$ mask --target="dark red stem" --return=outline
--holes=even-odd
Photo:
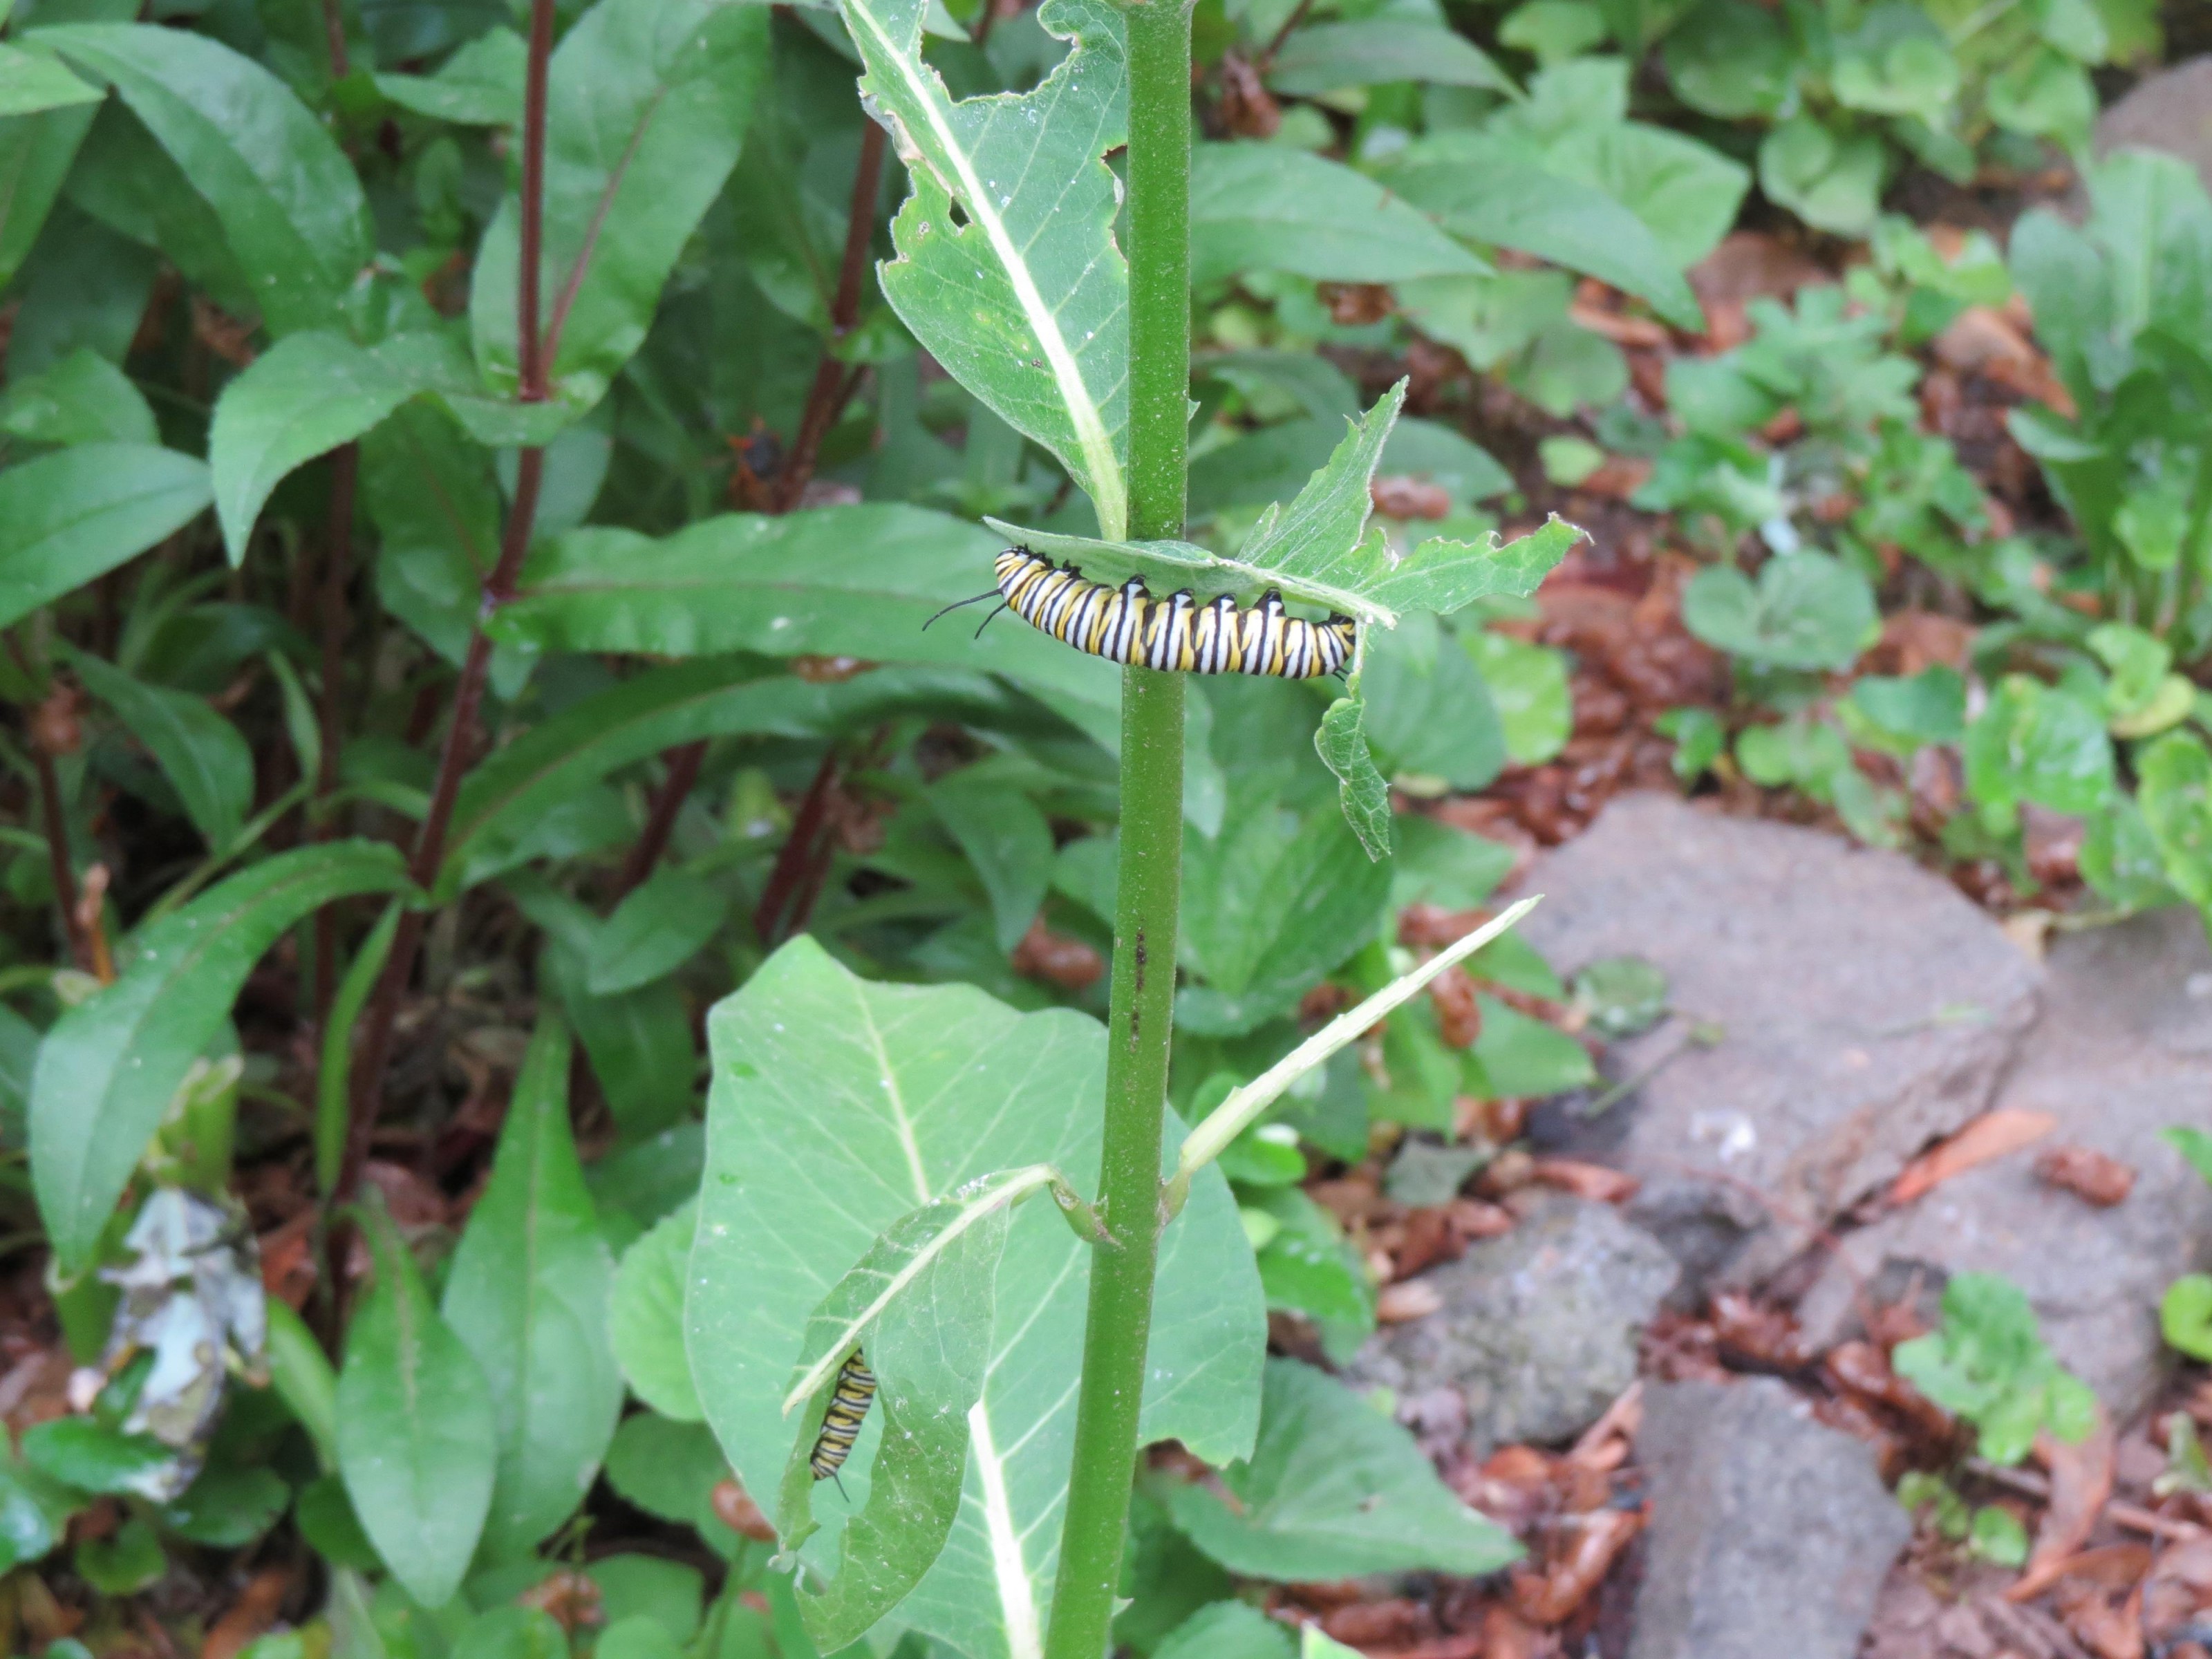
[[[641,884],[652,872],[666,849],[681,808],[697,779],[708,745],[703,739],[664,750],[666,775],[654,798],[645,825],[620,872],[612,896],[616,903]]]
[[[813,473],[821,443],[844,408],[854,384],[833,349],[855,326],[872,234],[885,145],[885,131],[872,119],[864,122],[861,149],[849,204],[848,231],[830,312],[831,336],[820,358],[793,449],[780,477],[776,501],[778,511],[788,512],[796,506]]]
[[[39,777],[42,814],[49,849],[52,878],[73,960],[80,971],[93,971],[94,955],[79,910],[77,890],[70,860],[66,827],[61,805],[59,783],[55,763],[42,744],[33,742],[30,746]]]
[[[322,0],[322,13],[332,77],[333,81],[343,81],[349,74],[349,62],[344,32],[341,0]]]
[[[829,792],[836,770],[836,750],[834,744],[823,756],[765,884],[753,919],[756,931],[763,944],[772,948],[794,930],[793,917],[803,918],[811,906],[808,888],[818,890],[821,877],[812,870],[817,858],[816,846],[826,817]]]
[[[505,524],[498,558],[483,588],[478,615],[459,678],[429,804],[410,858],[410,875],[426,890],[434,884],[442,864],[461,781],[480,744],[483,702],[493,647],[483,624],[499,607],[512,599],[533,527],[544,476],[544,450],[531,447],[520,451],[516,488]],[[547,79],[555,19],[554,0],[532,0],[525,87],[517,307],[519,402],[544,402],[548,390],[539,324],[546,133]],[[425,910],[405,912],[368,1010],[356,1068],[345,1156],[332,1203],[349,1203],[356,1194],[373,1144],[400,1000],[413,973],[428,917]],[[334,1274],[342,1268],[345,1229],[333,1228],[330,1259]]]

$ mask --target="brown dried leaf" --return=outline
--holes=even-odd
[[[2069,1444],[2046,1435],[2039,1437],[2039,1451],[2051,1474],[2051,1495],[2021,1578],[2005,1593],[2008,1600],[2029,1600],[2061,1577],[2068,1559],[2081,1549],[2113,1493],[2116,1440],[2112,1424],[2100,1405],[2092,1432],[2080,1443]]]
[[[2108,1208],[2127,1200],[2136,1177],[2136,1171],[2130,1165],[2094,1149],[2074,1143],[2051,1147],[2039,1156],[2033,1167],[2035,1175],[2046,1183],[2067,1189],[2094,1206]]]
[[[297,1574],[295,1566],[266,1567],[250,1578],[233,1605],[210,1626],[200,1649],[199,1659],[231,1659],[274,1624]]]
[[[1623,1202],[1634,1196],[1640,1185],[1636,1177],[1602,1165],[1559,1157],[1534,1158],[1530,1167],[1530,1178],[1539,1182],[1565,1190],[1587,1200],[1610,1204]]]
[[[2014,1108],[1999,1108],[1982,1114],[1964,1127],[1909,1164],[1892,1184],[1887,1200],[1893,1207],[1915,1201],[1942,1182],[1977,1166],[2016,1152],[2049,1133],[2057,1127],[2057,1119],[2051,1114]]]
[[[1640,1511],[1600,1509],[1563,1519],[1562,1527],[1568,1534],[1565,1547],[1540,1572],[1518,1568],[1512,1574],[1510,1593],[1515,1612],[1538,1625],[1558,1624],[1571,1615],[1602,1581],[1614,1562],[1643,1525]]]
[[[563,1568],[515,1597],[519,1603],[546,1612],[568,1632],[605,1624],[599,1584],[581,1572]]]
[[[1440,1291],[1426,1279],[1406,1279],[1383,1286],[1376,1297],[1376,1316],[1379,1323],[1394,1324],[1413,1322],[1441,1310],[1445,1303]]]
[[[1370,483],[1370,497],[1375,511],[1386,516],[1406,520],[1441,520],[1449,515],[1455,504],[1449,491],[1439,484],[1405,476],[1390,475],[1375,477]]]
[[[1093,947],[1079,939],[1051,932],[1041,916],[1034,920],[1011,956],[1011,964],[1018,974],[1073,992],[1084,990],[1101,979],[1105,970],[1105,961]]]
[[[1262,139],[1273,137],[1282,124],[1280,107],[1274,97],[1266,89],[1255,67],[1237,52],[1225,53],[1220,64],[1221,92],[1218,110],[1224,126],[1234,137]]]
[[[1430,984],[1429,994],[1437,1018],[1439,1033],[1446,1045],[1463,1048],[1470,1047],[1481,1037],[1482,1017],[1474,981],[1462,967],[1455,967],[1438,975]]]
[[[762,1542],[775,1542],[775,1530],[741,1485],[732,1477],[719,1480],[710,1492],[710,1505],[716,1517],[732,1530],[747,1538]]]

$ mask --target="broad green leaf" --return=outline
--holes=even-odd
[[[585,1568],[585,1576],[598,1588],[607,1630],[594,1650],[594,1658],[607,1652],[607,1638],[636,1631],[641,1622],[659,1631],[662,1644],[632,1647],[629,1650],[637,1654],[669,1655],[678,1659],[700,1626],[704,1599],[704,1577],[697,1567],[644,1553],[632,1553],[601,1557]]]
[[[463,46],[431,76],[380,73],[374,77],[377,89],[398,105],[431,118],[465,125],[520,126],[527,51],[523,38],[508,27],[495,27]]]
[[[1055,851],[1051,830],[1042,811],[1024,794],[1007,784],[968,779],[957,771],[931,787],[928,799],[938,817],[969,859],[989,897],[998,945],[1011,952],[1036,919],[1049,883]]]
[[[1260,1440],[1249,1462],[1231,1467],[1220,1478],[1229,1501],[1199,1484],[1178,1487],[1169,1500],[1176,1522],[1201,1550],[1236,1573],[1279,1580],[1333,1580],[1369,1573],[1431,1569],[1471,1576],[1496,1571],[1522,1553],[1509,1534],[1462,1504],[1446,1488],[1406,1431],[1328,1376],[1294,1360],[1276,1358],[1267,1362]]]
[[[1504,768],[1507,757],[1504,734],[1482,676],[1458,641],[1426,612],[1407,616],[1394,633],[1371,640],[1359,687],[1367,705],[1365,730],[1368,741],[1389,757],[1398,775],[1440,779],[1456,790],[1472,792],[1489,785]]]
[[[2160,1137],[2175,1148],[2195,1171],[2208,1183],[2212,1183],[2212,1133],[2192,1126],[2172,1126],[2160,1132]]]
[[[142,1478],[173,1463],[175,1450],[148,1434],[126,1434],[89,1416],[71,1416],[38,1424],[25,1431],[21,1451],[27,1467],[36,1474],[84,1493],[119,1494],[137,1491]]]
[[[1733,227],[1751,179],[1748,168],[1691,137],[1642,122],[1581,127],[1546,146],[1547,162],[1563,175],[1600,189],[1634,213],[1655,235],[1668,261],[1680,270],[1705,258]]]
[[[409,884],[398,854],[387,845],[343,841],[282,854],[236,874],[135,936],[131,959],[116,981],[62,1015],[42,1043],[31,1091],[30,1151],[33,1188],[61,1269],[72,1273],[86,1265],[131,1173],[194,1060],[222,1027],[248,973],[268,947],[299,919],[337,899],[356,894],[402,891]]]
[[[542,295],[559,401],[573,410],[592,405],[643,342],[670,271],[738,159],[768,56],[769,19],[760,7],[720,0],[600,0],[567,32],[550,64]],[[515,386],[519,199],[510,196],[486,233],[476,259],[470,320],[477,361],[489,385],[504,394]]]
[[[97,105],[79,105],[0,121],[0,287],[13,282],[44,227],[97,111]]]
[[[712,1504],[712,1489],[731,1472],[711,1431],[699,1420],[678,1421],[647,1411],[625,1417],[609,1449],[605,1468],[609,1484],[626,1502],[664,1519],[696,1528],[716,1549],[725,1552],[736,1535],[715,1517]],[[672,1314],[673,1336],[681,1349],[681,1304]]]
[[[1389,866],[1374,860],[1334,801],[1323,795],[1297,811],[1277,801],[1278,775],[1269,771],[1232,774],[1231,805],[1218,838],[1187,834],[1180,959],[1206,983],[1183,988],[1177,998],[1177,1022],[1212,1033],[1241,1032],[1290,1011],[1307,990],[1369,940],[1380,921],[1390,887]]]
[[[81,1502],[76,1492],[28,1464],[11,1457],[0,1460],[0,1561],[6,1570],[43,1558],[61,1540],[70,1516]]]
[[[690,1353],[708,1417],[748,1491],[775,1491],[799,1431],[781,1409],[811,1314],[833,1285],[899,1217],[1005,1167],[1048,1163],[1083,1180],[1096,1165],[1105,1037],[1095,1021],[1064,1010],[1022,1016],[971,988],[878,986],[855,979],[803,937],[779,951],[708,1022],[715,1066],[709,1106],[708,1158],[685,1307]],[[1015,1213],[998,1280],[992,1358],[982,1401],[970,1414],[968,1481],[950,1544],[899,1612],[901,1620],[981,1659],[1037,1653],[1048,1607],[1073,1431],[1089,1254],[1055,1211],[1036,1202]],[[1262,1324],[1258,1285],[1224,1183],[1207,1173],[1164,1239],[1142,1432],[1147,1440],[1173,1436],[1209,1461],[1248,1452]]]
[[[1468,39],[1437,24],[1400,16],[1370,16],[1356,21],[1310,25],[1294,33],[1274,57],[1267,78],[1273,89],[1285,94],[1307,94],[1405,81],[1483,88],[1514,95],[1519,90],[1490,58]]]
[[[1772,666],[1801,670],[1832,670],[1848,667],[1875,635],[1879,623],[1872,592],[1863,576],[1827,554],[1808,550],[1771,558],[1762,566],[1756,582],[1732,566],[1715,566],[1697,573],[1685,590],[1682,610],[1687,629],[1709,646]]]
[[[2195,734],[2172,731],[2140,751],[2136,761],[2142,814],[2161,859],[2167,881],[2201,910],[2212,916],[2212,754]]]
[[[1488,1097],[1543,1097],[1595,1083],[1596,1073],[1587,1050],[1573,1038],[1548,1024],[1486,995],[1478,998],[1483,1030],[1470,1054],[1481,1067]]]
[[[154,446],[160,441],[153,413],[143,395],[116,364],[88,347],[80,347],[38,374],[13,378],[0,399],[0,431],[39,443],[65,447],[102,442]]]
[[[1703,314],[1680,270],[1644,222],[1603,191],[1552,171],[1534,148],[1520,140],[1459,130],[1416,140],[1377,167],[1379,180],[1455,234],[1484,244],[1514,248],[1599,278],[1650,303],[1666,320],[1692,331],[1703,330]]]
[[[373,1206],[368,1232],[377,1266],[376,1285],[349,1326],[337,1398],[337,1439],[340,1467],[355,1514],[387,1567],[419,1605],[434,1609],[451,1601],[466,1572],[491,1504],[496,1456],[496,1425],[483,1372],[468,1347],[440,1316],[406,1246],[380,1205]]]
[[[168,1563],[159,1536],[147,1521],[132,1516],[107,1537],[83,1539],[74,1549],[71,1564],[77,1574],[96,1590],[111,1596],[127,1596],[150,1587],[167,1572]]]
[[[628,895],[597,931],[589,958],[586,987],[594,996],[606,996],[629,990],[662,978],[684,963],[714,936],[728,916],[728,902],[724,895],[709,883],[675,868],[660,870]]]
[[[256,275],[256,296],[272,331],[281,334],[328,323],[373,253],[366,200],[352,165],[317,118],[270,71],[211,38],[179,29],[139,24],[79,24],[36,30],[28,38],[56,51],[80,68],[110,82],[217,213],[239,262]]]
[[[1760,144],[1758,163],[1760,186],[1768,197],[1819,228],[1849,236],[1864,235],[1875,225],[1889,160],[1881,139],[1869,132],[1832,132],[1811,116],[1800,113],[1771,130]]]
[[[282,1475],[266,1467],[219,1464],[204,1469],[179,1497],[160,1507],[160,1524],[189,1541],[226,1549],[242,1548],[266,1533],[292,1504],[293,1489]]]
[[[957,1516],[968,1459],[969,1414],[981,1396],[993,1346],[992,1307],[1012,1197],[1035,1189],[1049,1171],[1026,1170],[985,1178],[895,1222],[831,1290],[810,1319],[785,1407],[798,1428],[781,1488],[777,1527],[788,1553],[816,1529],[811,1454],[847,1356],[860,1349],[880,1384],[871,1412],[882,1417],[873,1455],[848,1462],[856,1483],[866,1468],[867,1494],[848,1508],[836,1576],[801,1575],[799,1604],[816,1646],[835,1651],[867,1630],[905,1598],[939,1555]]]
[[[494,1557],[518,1554],[539,1542],[574,1510],[591,1486],[619,1415],[624,1388],[606,1334],[612,1267],[584,1182],[568,1119],[570,1037],[557,1018],[544,1012],[515,1086],[489,1182],[455,1252],[441,1310],[483,1369],[497,1433],[497,1472],[484,1539]]]
[[[0,474],[0,627],[11,626],[31,612],[103,574],[180,528],[209,503],[209,472],[203,462],[172,450],[135,444],[88,444],[30,461]]]
[[[1181,1624],[1154,1652],[1153,1659],[1291,1659],[1294,1641],[1286,1627],[1247,1603],[1231,1601],[1212,1603],[1204,1607]]]
[[[449,1652],[450,1659],[567,1659],[572,1650],[566,1631],[550,1613],[539,1608],[522,1604],[492,1607],[467,1622],[453,1639]]]
[[[0,117],[22,116],[74,105],[100,102],[104,92],[78,78],[52,57],[10,46],[0,46]]]
[[[261,507],[283,478],[313,458],[355,439],[378,424],[416,389],[410,378],[378,351],[357,346],[342,335],[320,331],[296,334],[280,341],[226,386],[216,404],[210,434],[210,461],[217,514],[231,563],[240,565]]]
[[[1191,185],[1191,281],[1204,285],[1249,270],[1278,270],[1321,280],[1381,283],[1421,276],[1480,274],[1489,268],[1413,207],[1363,175],[1339,163],[1282,145],[1249,143],[1200,143],[1193,150]]]
[[[2022,675],[2008,675],[1996,686],[1966,732],[1963,754],[1966,785],[1972,799],[2000,821],[2009,817],[2021,802],[2032,802],[2057,812],[2085,816],[2105,808],[2114,789],[2114,755],[2100,712],[2065,692]],[[2147,817],[2151,816],[2154,789],[2146,792],[2143,805]]]
[[[683,1304],[684,1273],[696,1229],[696,1204],[690,1201],[656,1224],[625,1251],[615,1276],[610,1309],[610,1328],[615,1358],[633,1392],[665,1418],[696,1423],[703,1416],[684,1348]]]
[[[1118,672],[1030,629],[1002,622],[977,642],[974,626],[988,611],[956,612],[925,631],[924,624],[946,605],[992,592],[1001,538],[945,514],[908,506],[869,505],[801,511],[783,517],[722,514],[657,540],[611,529],[577,531],[539,548],[526,568],[520,599],[501,609],[490,628],[495,637],[551,649],[690,656],[738,651],[937,663],[1001,672],[1054,695],[1055,708],[1075,703],[1096,711],[1085,727],[1114,726],[1118,700]]]
[[[634,1613],[609,1624],[599,1636],[592,1650],[596,1659],[683,1659],[686,1650],[658,1618]]]
[[[239,256],[230,246],[223,222],[172,155],[125,103],[112,100],[100,109],[64,187],[68,203],[116,234],[157,252],[225,311],[246,324],[258,321],[264,311],[257,284],[248,278]]]
[[[378,531],[375,574],[378,593],[384,605],[450,662],[460,664],[481,606],[481,586],[496,561],[503,508],[490,457],[468,441],[449,416],[423,402],[404,405],[362,439],[359,485],[361,504]],[[501,654],[527,659],[528,647],[503,639],[494,659],[494,684],[502,684]]]
[[[1304,1626],[1300,1638],[1298,1659],[1352,1659],[1358,1652],[1330,1638],[1318,1623]]]
[[[89,692],[110,706],[156,761],[213,854],[225,853],[237,839],[252,801],[254,772],[253,755],[238,729],[204,699],[190,693],[147,683],[91,654],[64,647],[66,660]]]
[[[1074,42],[1067,55],[1035,90],[956,100],[922,51],[926,6],[919,0],[844,0],[841,11],[866,68],[860,90],[892,134],[914,187],[891,226],[898,258],[878,269],[883,290],[903,322],[938,362],[1008,423],[1050,450],[1092,501],[1104,536],[1118,540],[1127,531],[1127,269],[1113,236],[1121,191],[1103,157],[1127,142],[1124,39],[1120,16],[1106,0],[1048,0],[1036,15],[1047,35]]]
[[[1703,113],[1729,118],[1770,115],[1779,110],[1790,92],[1797,62],[1778,16],[1750,0],[1706,0],[1666,39],[1661,52],[1670,85],[1685,103]]]
[[[1517,765],[1534,765],[1556,757],[1573,731],[1573,710],[1567,660],[1562,652],[1480,628],[1461,631],[1460,642],[1479,669],[1500,725],[1508,757]]]

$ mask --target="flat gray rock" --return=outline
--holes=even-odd
[[[2178,1274],[2212,1265],[2212,1190],[2159,1135],[2170,1124],[2212,1124],[2212,954],[2195,913],[2174,908],[2094,931],[2055,937],[2048,956],[2047,1012],[1999,1092],[1999,1105],[2053,1114],[2059,1125],[2042,1143],[1949,1179],[1912,1206],[1850,1235],[1841,1246],[1848,1265],[1834,1265],[1806,1297],[1800,1312],[1816,1340],[1839,1334],[1851,1320],[1851,1272],[1883,1288],[1902,1285],[1918,1269],[1935,1285],[1948,1272],[2002,1272],[2027,1292],[2057,1357],[2083,1377],[2121,1421],[2151,1404],[2166,1361],[2155,1311],[2166,1287]],[[2067,1142],[2087,1146],[2134,1167],[2138,1179],[2125,1201],[2106,1210],[2037,1179],[2033,1164],[2041,1147]]]
[[[1676,1282],[1680,1269],[1662,1245],[1605,1205],[1559,1194],[1547,1198],[1510,1233],[1474,1245],[1459,1260],[1419,1276],[1444,1298],[1443,1310],[1413,1322],[1385,1329],[1363,1351],[1347,1373],[1356,1387],[1389,1386],[1404,1402],[1429,1399],[1439,1389],[1455,1390],[1465,1402],[1468,1438],[1482,1454],[1502,1443],[1564,1443],[1593,1423],[1635,1377],[1638,1335]]]
[[[1905,858],[1807,829],[1709,814],[1671,795],[1635,793],[1616,797],[1587,833],[1541,860],[1520,888],[1547,896],[1522,931],[1564,973],[1609,955],[1643,955],[1668,972],[1676,1017],[1614,1049],[1607,1070],[1628,1079],[1666,1060],[1633,1096],[1578,1133],[1580,1146],[1642,1179],[1631,1216],[1662,1238],[1690,1270],[1691,1285],[1769,1272],[1840,1214],[1891,1181],[1916,1153],[1982,1111],[2037,1009],[2040,972],[1984,915],[1951,886]],[[1724,1037],[1711,1049],[1685,1044],[1686,1018],[1719,1024]]]
[[[1771,1378],[1729,1385],[1697,1382],[1648,1385],[1636,1450],[1647,1477],[1652,1510],[1628,1659],[1853,1659],[1889,1567],[1911,1535],[1911,1521],[1881,1486],[1869,1446],[1819,1423],[1785,1385]]]
[[[2176,155],[2194,166],[2212,191],[2212,57],[2199,57],[2148,75],[2100,115],[2094,131],[2094,149],[2100,157],[2124,148],[2152,149]]]

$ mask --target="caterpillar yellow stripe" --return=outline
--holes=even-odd
[[[836,1477],[851,1452],[878,1388],[878,1380],[866,1364],[861,1351],[856,1348],[844,1361],[839,1372],[832,1399],[809,1458],[809,1468],[815,1481]]]
[[[1252,607],[1240,607],[1226,594],[1200,606],[1187,589],[1164,600],[1153,599],[1138,576],[1115,588],[1086,580],[1071,565],[1058,566],[1024,546],[1002,551],[995,563],[996,586],[1006,605],[1024,621],[1079,650],[1127,665],[1201,674],[1234,674],[1302,679],[1339,673],[1352,657],[1357,624],[1340,614],[1318,623],[1286,615],[1280,592],[1270,590]]]

